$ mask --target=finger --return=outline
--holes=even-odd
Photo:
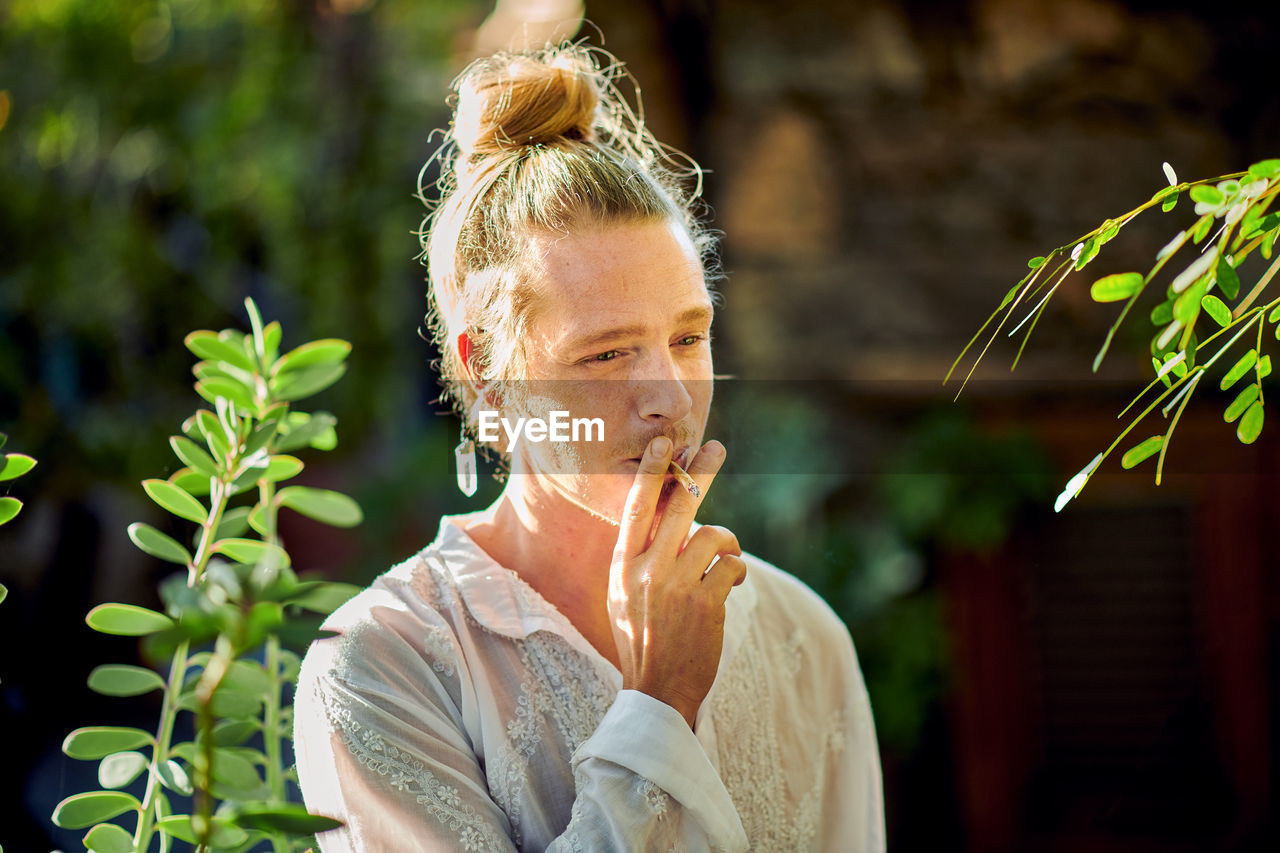
[[[707,525],[699,528],[690,538],[677,562],[690,581],[696,581],[702,578],[708,567],[712,565],[718,555],[740,556],[742,552],[736,536],[725,528],[712,525]]]
[[[659,436],[652,440],[641,459],[636,476],[625,503],[615,553],[627,558],[635,557],[645,551],[658,500],[660,496],[673,449],[669,439]]]
[[[719,442],[714,440],[705,444],[686,469],[699,485],[701,497],[696,498],[683,488],[677,488],[672,492],[654,536],[653,546],[673,556],[678,553],[688,534],[697,510],[726,457],[724,446]]]
[[[741,584],[745,579],[747,570],[745,562],[741,556],[729,554],[721,554],[707,570],[702,579],[701,584],[709,586],[711,594],[721,601],[727,598],[732,587]]]

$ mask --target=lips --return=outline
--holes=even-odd
[[[691,449],[688,445],[677,449],[672,459],[683,468],[687,468],[691,453]],[[638,463],[642,460],[640,456],[630,458],[626,461]]]

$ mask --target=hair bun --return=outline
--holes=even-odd
[[[461,154],[473,158],[502,152],[525,146],[553,144],[567,140],[588,141],[595,139],[594,127],[604,81],[602,73],[584,54],[572,55],[552,49],[531,55],[500,55],[479,61],[464,72],[457,82],[458,100],[454,120],[453,134]]]

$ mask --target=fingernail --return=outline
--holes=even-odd
[[[669,452],[671,447],[670,440],[662,436],[654,439],[650,446],[650,449],[654,456],[662,456]]]
[[[718,457],[724,455],[725,451],[723,445],[714,440],[706,445],[703,451],[705,453],[710,457]]]

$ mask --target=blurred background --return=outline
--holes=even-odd
[[[1114,415],[1145,382],[1147,322],[1138,315],[1098,375],[1088,365],[1115,311],[1088,301],[1088,284],[1101,273],[1143,268],[1191,212],[1146,213],[1060,291],[1012,375],[1013,344],[998,341],[957,404],[941,377],[1027,262],[1145,201],[1164,184],[1162,160],[1187,180],[1237,171],[1280,152],[1275,46],[1280,16],[1274,4],[1093,0],[1023,1],[666,0],[634,3],[452,0],[10,0],[0,11],[0,430],[41,464],[5,488],[28,505],[0,534],[0,579],[11,591],[0,609],[1,843],[8,852],[80,847],[48,820],[56,802],[91,785],[93,766],[60,755],[61,738],[77,725],[152,720],[156,709],[95,696],[83,684],[95,664],[137,660],[136,643],[92,634],[82,616],[94,604],[115,599],[154,606],[166,569],[128,543],[130,521],[166,524],[137,483],[177,467],[165,439],[197,405],[182,337],[192,329],[246,328],[245,295],[283,324],[286,347],[320,336],[353,341],[349,375],[315,402],[338,417],[339,448],[307,457],[302,482],[352,493],[366,510],[362,527],[340,532],[297,521],[282,531],[296,565],[362,585],[429,542],[441,514],[478,507],[500,489],[492,480],[470,501],[453,487],[457,422],[440,410],[420,327],[426,289],[415,234],[424,211],[412,193],[447,115],[448,83],[474,54],[569,36],[606,44],[640,80],[650,128],[707,167],[706,196],[724,238],[724,306],[717,323],[717,424],[731,457],[704,515],[736,529],[745,547],[807,580],[849,623],[871,694],[883,761],[891,851],[1236,851],[1276,849],[1277,675],[1280,671],[1280,588],[1273,549],[1280,442],[1273,424],[1253,447],[1239,447],[1213,392],[1188,407],[1157,490],[1149,466],[1123,473],[1114,457],[1061,515],[1051,510],[1059,488],[1120,431]]]

